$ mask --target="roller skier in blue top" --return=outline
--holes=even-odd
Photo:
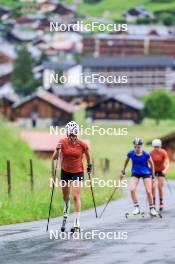
[[[152,216],[156,216],[159,214],[158,213],[155,209],[153,201],[152,188],[152,181],[154,177],[154,164],[150,155],[148,152],[142,149],[143,141],[141,138],[135,138],[133,141],[134,149],[130,150],[127,155],[127,157],[125,161],[123,169],[121,172],[122,175],[125,175],[125,171],[130,160],[132,160],[132,173],[130,183],[130,187],[131,197],[134,204],[134,209],[132,213],[134,215],[140,214],[140,210],[139,203],[137,196],[136,189],[139,182],[139,179],[142,178],[144,183],[145,188],[149,204],[150,210],[150,215]]]

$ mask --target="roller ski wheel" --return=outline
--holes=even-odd
[[[150,214],[151,218],[162,218],[162,214],[160,213],[156,214],[158,215],[154,215]]]
[[[125,218],[128,219],[130,217],[135,217],[139,216],[143,218],[144,218],[145,214],[144,212],[140,212],[136,214],[131,213],[133,212],[128,212],[126,213],[125,214]]]
[[[150,211],[150,214],[151,218],[162,218],[162,217],[161,213],[158,212],[154,209],[156,208],[152,208]]]
[[[72,229],[71,227],[71,232],[72,234],[78,232],[80,232],[80,225],[78,225],[74,226]]]

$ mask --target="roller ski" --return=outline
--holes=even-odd
[[[138,216],[143,218],[145,215],[145,213],[140,211],[140,209],[137,205],[134,210],[131,212],[129,212],[125,213],[125,218],[127,219],[131,217],[138,217]]]
[[[61,232],[65,232],[65,229],[68,216],[69,215],[65,214],[63,216],[63,220],[61,228]]]
[[[78,223],[76,223],[72,229],[71,227],[71,232],[72,234],[77,233],[81,232],[80,231],[80,224]]]
[[[162,215],[158,212],[156,211],[154,207],[153,207],[151,208],[150,209],[150,214],[151,218],[162,218]]]

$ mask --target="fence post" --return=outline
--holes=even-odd
[[[108,173],[110,169],[110,160],[107,158],[105,158],[105,172],[107,172]]]
[[[31,159],[29,160],[30,170],[30,175],[29,173],[30,177],[31,188],[31,192],[33,192],[34,188],[34,184],[33,173],[33,163]]]
[[[10,160],[7,160],[7,175],[6,173],[7,177],[8,191],[8,196],[10,200],[12,198],[11,191],[11,169]]]

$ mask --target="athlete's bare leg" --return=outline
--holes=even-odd
[[[149,203],[149,205],[153,205],[153,201],[152,188],[152,179],[150,178],[145,178],[144,180],[144,184],[147,196]]]
[[[62,189],[64,204],[64,214],[67,214],[65,215],[69,214],[70,204],[70,182],[66,183],[65,181],[62,187]]]
[[[159,176],[158,179],[158,188],[159,194],[160,204],[160,208],[163,208],[163,200],[164,192],[163,194],[164,182],[164,177]]]
[[[132,176],[130,182],[130,187],[131,197],[133,201],[134,204],[137,204],[138,202],[137,193],[136,195],[136,190],[139,180],[137,177]]]
[[[72,185],[73,198],[74,202],[74,207],[76,212],[80,212],[81,210],[81,203],[80,198],[81,182],[79,181],[74,181]]]
[[[152,188],[153,202],[155,206],[156,203],[156,190],[157,180],[155,176],[153,181],[152,179]]]

